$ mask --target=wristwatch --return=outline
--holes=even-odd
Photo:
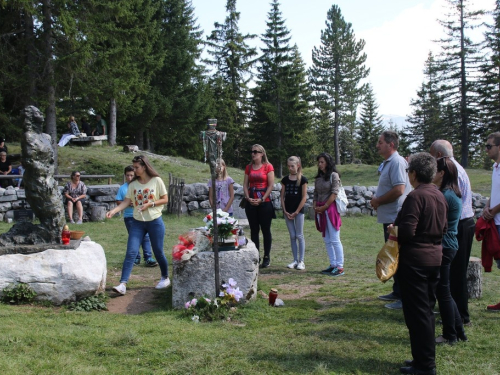
[[[155,207],[155,202],[153,200],[152,205],[152,207]]]
[[[262,196],[261,201],[263,204],[265,201],[265,200]]]

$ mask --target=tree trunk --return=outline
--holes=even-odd
[[[109,119],[108,138],[108,142],[109,146],[115,146],[116,142],[116,114],[117,108],[116,101],[115,97],[110,100],[109,115]]]
[[[58,173],[58,153],[57,138],[56,115],[55,95],[54,76],[53,53],[52,19],[51,0],[43,0],[43,26],[44,32],[43,37],[45,58],[45,69],[44,82],[47,92],[47,96],[46,121],[46,133],[51,136],[51,141],[54,152],[55,173]]]
[[[468,167],[469,138],[468,128],[469,122],[469,117],[467,105],[467,83],[465,61],[465,40],[464,29],[465,27],[463,9],[464,9],[463,0],[460,0],[460,41],[461,81],[461,101],[460,105],[461,123],[461,164],[464,169]]]
[[[467,272],[467,282],[468,294],[469,298],[480,298],[482,293],[482,285],[481,270],[482,266],[481,263],[481,259],[474,257],[470,257]]]

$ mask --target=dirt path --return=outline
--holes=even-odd
[[[135,315],[149,311],[155,308],[153,301],[155,297],[153,287],[147,287],[128,291],[127,291],[126,295],[122,296],[112,291],[109,291],[110,299],[107,304],[108,310],[111,313]]]

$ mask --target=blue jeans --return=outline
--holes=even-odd
[[[146,260],[150,258],[152,258],[152,253],[150,239],[149,234],[145,233],[147,234],[144,237],[141,245],[142,245],[144,260]],[[128,233],[130,232],[130,228],[131,222],[135,219],[132,217],[125,217],[124,220],[125,225]],[[139,252],[138,253],[137,258],[140,262],[141,257]]]
[[[153,251],[161,271],[161,276],[165,278],[168,277],[168,263],[163,250],[163,245],[165,233],[165,227],[161,216],[157,219],[150,221],[139,221],[132,218],[129,229],[129,235],[126,254],[122,269],[122,273],[120,281],[122,283],[127,283],[131,273],[133,265],[139,251],[139,247],[146,234],[149,234]]]
[[[299,213],[293,220],[289,220],[285,215],[286,224],[289,232],[293,257],[295,261],[300,262],[304,262],[305,248],[305,243],[303,231],[304,221],[304,213]]]
[[[327,227],[323,239],[325,243],[327,253],[332,267],[343,268],[344,259],[343,248],[342,244],[340,240],[340,230],[338,231],[334,228],[332,224],[328,215],[326,215],[327,223]]]

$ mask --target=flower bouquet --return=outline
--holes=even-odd
[[[243,296],[243,292],[239,290],[239,287],[236,287],[236,281],[231,277],[228,282],[223,284],[219,297],[212,300],[206,297],[194,298],[185,303],[185,315],[192,316],[191,318],[194,322],[205,321],[211,321],[221,319],[227,319],[230,313],[236,310],[235,306]]]
[[[224,242],[232,236],[236,235],[239,229],[238,227],[238,220],[233,217],[229,216],[227,212],[222,211],[221,209],[217,209],[216,214],[217,216],[215,222],[217,223],[219,242]],[[214,234],[214,221],[212,215],[208,214],[203,220],[206,224],[206,230],[209,234],[213,240]]]

